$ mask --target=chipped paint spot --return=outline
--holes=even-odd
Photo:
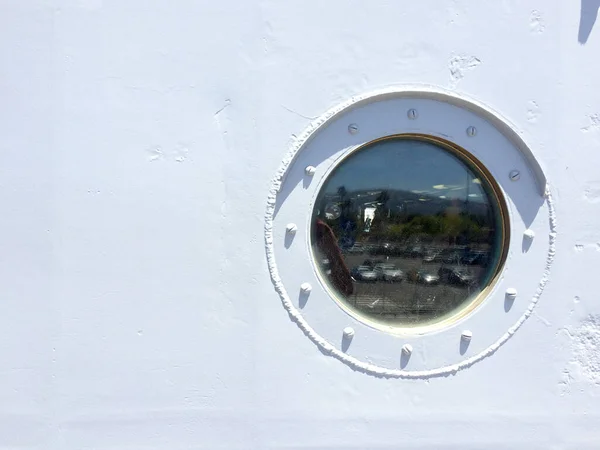
[[[580,373],[588,380],[596,384],[600,384],[600,315],[589,315],[571,335],[573,346],[573,363],[580,369]]]
[[[590,124],[587,126],[580,128],[584,132],[589,132],[596,131],[600,130],[600,114],[596,113],[588,116]]]
[[[584,191],[584,196],[587,201],[591,203],[596,203],[600,202],[600,182],[594,181],[586,184]]]
[[[449,64],[450,76],[450,87],[455,88],[458,84],[464,77],[466,72],[474,69],[481,64],[481,60],[474,56],[458,55],[454,55],[450,60]]]
[[[175,148],[173,152],[174,160],[177,162],[183,162],[187,159],[189,151],[188,147],[184,145],[180,144],[178,144]]]
[[[540,34],[544,32],[545,28],[545,23],[542,16],[541,12],[537,10],[533,10],[530,17],[530,31],[535,34]]]
[[[159,160],[169,160],[171,159],[177,162],[182,162],[186,160],[189,152],[189,148],[183,144],[177,144],[173,150],[168,151],[164,151],[161,146],[154,146],[147,149],[147,153],[149,154],[148,159],[151,162]]]
[[[147,148],[148,158],[150,162],[155,161],[163,158],[164,157],[161,146],[154,146],[148,149]]]
[[[538,103],[532,100],[528,102],[527,117],[527,121],[531,123],[536,123],[540,115],[540,111]]]
[[[564,395],[570,393],[570,387],[574,379],[569,370],[565,369],[562,373],[561,378],[559,385],[561,389],[561,395]]]

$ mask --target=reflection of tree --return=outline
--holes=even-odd
[[[350,218],[350,214],[352,205],[352,201],[348,198],[348,192],[345,186],[340,186],[337,190],[340,201],[341,214],[340,219],[343,223]]]
[[[385,238],[392,241],[401,241],[412,240],[415,238],[424,238],[440,240],[446,240],[453,245],[461,238],[471,242],[480,242],[485,241],[488,235],[488,231],[479,223],[471,217],[464,214],[439,214],[435,215],[411,215],[405,223],[395,223],[392,221],[386,221],[381,215],[378,220],[379,226],[372,228],[372,236],[375,238]]]
[[[334,219],[328,219],[321,214],[321,218],[332,230],[339,239],[343,238],[348,243],[355,242],[376,242],[384,240],[394,242],[418,241],[427,242],[435,241],[452,245],[464,243],[483,243],[492,241],[494,232],[493,221],[489,211],[481,210],[477,213],[465,210],[465,205],[455,200],[435,203],[430,198],[421,204],[405,196],[400,196],[393,191],[385,190],[372,194],[366,191],[351,192],[343,185],[338,187],[336,191],[320,198],[321,212],[331,202],[340,208],[340,216]],[[365,211],[369,207],[374,209],[372,225],[365,231]]]
[[[378,205],[378,209],[379,207],[383,209],[387,206],[387,204],[390,199],[391,198],[389,193],[387,190],[383,190],[379,195],[377,198]]]
[[[464,226],[463,217],[457,214],[449,214],[444,217],[444,234],[448,239],[449,244],[456,244],[457,237],[460,235],[463,230]]]

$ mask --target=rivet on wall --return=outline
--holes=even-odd
[[[349,340],[353,338],[355,334],[355,332],[353,328],[351,327],[347,327],[343,329],[343,336],[344,338]]]
[[[312,288],[311,284],[307,282],[303,283],[302,283],[300,287],[302,292],[306,294],[311,292]]]

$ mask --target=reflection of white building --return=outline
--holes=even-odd
[[[374,219],[375,215],[376,207],[372,206],[365,206],[364,211],[364,231],[369,233],[372,222]]]

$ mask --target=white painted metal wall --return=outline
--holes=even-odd
[[[594,27],[600,0],[564,1],[322,1],[0,0],[0,333],[0,448],[5,449],[463,449],[596,449],[600,447],[600,304],[595,283],[600,260],[600,24]],[[286,315],[267,271],[263,227],[269,184],[293,140],[317,115],[357,94],[405,83],[426,83],[464,93],[498,110],[519,128],[546,173],[555,202],[558,228],[556,255],[550,280],[533,316],[499,352],[456,375],[425,380],[383,379],[357,372],[318,351]]]

